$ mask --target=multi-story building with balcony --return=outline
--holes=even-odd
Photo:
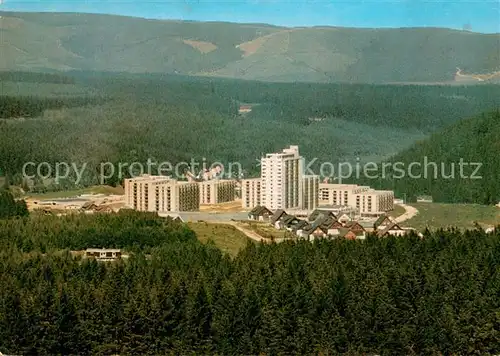
[[[388,211],[393,210],[394,200],[394,192],[390,191],[380,191],[372,189],[367,186],[361,186],[350,184],[341,184],[319,183],[319,203],[337,206],[348,206],[356,209],[359,214],[363,216],[378,216]]]
[[[301,209],[304,210],[311,211],[315,210],[318,206],[319,201],[318,197],[319,183],[319,176],[311,175],[306,175],[302,177],[302,196]]]
[[[270,153],[261,159],[261,204],[271,210],[300,208],[302,199],[302,175],[303,161],[299,154],[298,146],[292,146],[278,153]]]
[[[261,178],[254,178],[252,179],[245,179],[241,181],[241,191],[242,207],[245,208],[250,209],[261,205],[261,182],[262,182]]]
[[[199,182],[200,190],[200,205],[209,204],[215,204],[234,201],[236,194],[236,181],[232,180],[222,180],[214,179],[216,180],[211,180]]]
[[[180,182],[167,176],[156,176],[145,175],[125,180],[124,184],[125,190],[125,205],[130,208],[140,211],[166,212],[171,211],[194,211],[199,210],[200,196],[200,189],[198,183],[184,182]]]

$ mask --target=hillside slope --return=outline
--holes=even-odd
[[[399,195],[406,194],[407,198],[422,195],[432,195],[434,201],[452,203],[466,203],[495,204],[500,201],[500,110],[492,113],[461,121],[417,144],[393,158],[391,162],[402,162],[407,169],[405,177],[400,179],[392,177],[381,182],[387,188],[395,188]],[[418,163],[411,169],[413,178],[408,175],[410,163]],[[400,176],[401,174],[393,170],[388,175]],[[464,162],[462,172],[460,168],[460,161]]]
[[[106,15],[51,13],[14,13],[0,12],[0,70],[87,70],[141,73],[174,73],[271,81],[358,82],[454,82],[457,66],[467,73],[477,74],[490,73],[500,69],[500,35],[490,35],[436,28],[382,29],[357,29],[328,27],[288,28],[257,24],[241,24],[209,22],[164,21]]]

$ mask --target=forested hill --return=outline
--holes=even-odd
[[[403,162],[406,168],[413,162],[421,163],[421,167],[414,165],[412,171],[414,176],[422,175],[421,179],[415,179],[408,176],[400,179],[393,178],[382,181],[382,185],[388,188],[395,188],[400,195],[404,193],[409,197],[414,197],[421,194],[432,195],[435,201],[455,203],[468,203],[495,204],[500,201],[500,110],[476,117],[463,120],[432,136],[426,140],[401,153],[392,159],[390,163]],[[463,174],[460,173],[460,159],[469,165],[463,165]],[[427,179],[425,175],[425,157],[427,157]],[[394,176],[401,175],[393,170],[388,175],[394,174]],[[482,178],[472,179],[472,173]],[[437,172],[431,162],[437,163]],[[478,171],[474,172],[478,166],[476,162],[481,164]],[[453,172],[454,164],[454,177],[449,178]]]
[[[88,70],[139,73],[173,73],[189,75],[290,82],[300,81],[315,82],[356,82],[360,83],[417,82],[434,83],[455,81],[478,83],[498,80],[500,34],[484,34],[436,28],[364,29],[329,27],[289,28],[258,24],[241,24],[213,22],[164,21],[105,15],[89,14],[0,12],[1,59],[0,70]]]

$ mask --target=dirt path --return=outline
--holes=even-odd
[[[395,219],[396,222],[399,223],[403,222],[412,218],[418,214],[418,210],[415,208],[411,206],[404,204],[400,204],[400,206],[404,208],[406,212],[396,218]]]
[[[251,239],[259,242],[263,242],[270,243],[271,241],[270,239],[262,237],[262,236],[255,232],[251,230],[245,228],[239,225],[235,222],[223,222],[226,224],[233,226],[244,234]],[[278,242],[282,242],[283,239],[275,239],[274,241],[278,243]]]

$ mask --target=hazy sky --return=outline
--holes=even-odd
[[[0,9],[23,11],[50,11],[107,13],[162,19],[174,19],[266,23],[288,26],[326,25],[356,27],[414,27],[426,26],[462,29],[465,24],[470,24],[474,32],[500,33],[500,0],[477,0],[473,1],[457,0],[395,0],[389,1],[373,0],[369,1],[357,0],[196,0],[145,0],[141,1],[123,0],[4,0],[0,0]]]

